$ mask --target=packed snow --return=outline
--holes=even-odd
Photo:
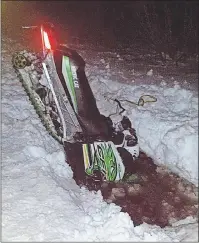
[[[65,161],[65,155],[63,149],[45,130],[36,114],[11,65],[11,57],[17,45],[14,41],[4,38],[2,42],[2,80],[1,84],[2,94],[2,212],[2,241],[51,242],[58,241],[111,241],[148,242],[152,241],[165,242],[198,241],[198,227],[197,220],[190,217],[163,229],[145,223],[135,227],[128,214],[121,212],[121,208],[112,203],[108,204],[104,202],[100,192],[94,193],[78,187],[72,177],[72,170]],[[114,81],[114,75],[121,78],[122,64],[112,75],[111,68],[114,64],[114,60],[107,62],[105,51],[102,56],[105,61],[100,64],[102,68],[94,73],[91,63],[87,66],[87,74],[96,97],[99,108],[103,114],[108,115],[116,109],[116,104],[112,99],[125,100],[137,102],[141,95],[152,95],[158,99],[153,103],[146,103],[142,106],[137,106],[128,102],[121,102],[130,118],[137,132],[141,149],[153,158],[155,162],[164,166],[197,185],[198,149],[198,98],[195,92],[181,87],[180,83],[175,83],[172,87],[162,80],[161,85],[149,84],[141,84],[132,85]],[[87,58],[92,59],[92,50]],[[120,118],[112,116],[113,120],[117,121]]]
[[[102,110],[104,114],[109,115],[112,111],[116,110],[116,102],[112,101],[116,99],[125,101],[121,103],[127,111],[127,115],[133,123],[133,125],[137,132],[140,146],[142,150],[150,156],[158,164],[163,165],[167,168],[190,181],[196,185],[198,185],[198,98],[190,91],[181,88],[180,84],[176,84],[171,88],[166,87],[164,82],[159,85],[161,86],[153,85],[126,85],[102,78],[99,83],[98,79],[92,82],[92,86],[96,96],[100,110]],[[136,103],[142,95],[151,95],[158,100],[155,102],[145,103],[144,106],[138,106],[127,101],[132,101]]]
[[[97,100],[98,106],[102,113],[108,116],[116,111],[117,103],[113,99],[118,99],[126,110],[126,114],[131,120],[138,135],[140,147],[146,153],[158,164],[174,172],[198,186],[198,98],[197,81],[186,77],[183,73],[181,81],[175,77],[167,80],[156,72],[156,76],[151,68],[144,74],[133,69],[133,73],[124,66],[124,59],[116,53],[112,53],[106,52],[106,59],[102,58],[103,52],[96,52],[94,58],[85,51],[80,49],[80,51],[87,59],[90,65],[87,66],[87,74],[89,78],[91,86]],[[140,97],[150,94],[151,98],[143,97],[144,101],[151,100],[155,98],[156,102],[147,102],[142,106],[138,106],[130,102],[137,103]],[[121,117],[112,115],[111,118],[117,121],[121,120]],[[93,62],[97,68],[93,71],[92,66]],[[130,83],[125,79],[131,75]],[[114,78],[116,75],[119,82],[116,82]]]

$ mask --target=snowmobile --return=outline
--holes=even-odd
[[[25,26],[22,28],[33,29],[39,29],[41,37],[41,52],[37,53],[29,52],[25,50],[14,54],[12,60],[13,65],[21,82],[41,120],[49,133],[57,140],[64,145],[66,153],[67,161],[71,166],[75,175],[81,172],[82,177],[86,176],[93,176],[98,174],[97,178],[101,180],[112,181],[122,180],[125,173],[125,162],[121,155],[121,148],[131,154],[132,160],[138,157],[139,153],[139,147],[135,129],[132,128],[131,122],[125,115],[117,125],[113,123],[111,119],[101,114],[97,106],[96,101],[85,73],[85,62],[81,56],[74,50],[65,45],[58,42],[55,37],[55,26],[51,23],[45,23],[40,26]]]

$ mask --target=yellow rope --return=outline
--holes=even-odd
[[[157,98],[151,95],[142,95],[139,99],[137,103],[129,100],[124,99],[126,100],[120,100],[120,102],[126,102],[139,106],[144,106],[145,103],[154,102],[158,101],[157,100]],[[148,98],[150,99],[147,99]]]
[[[137,103],[135,102],[124,99],[125,100],[117,100],[115,99],[113,100],[118,102],[120,107],[122,110],[123,111],[119,112],[119,114],[123,113],[125,110],[126,109],[122,107],[120,103],[121,102],[127,102],[131,104],[133,104],[139,106],[144,106],[145,103],[154,102],[158,101],[157,100],[157,98],[151,95],[142,95],[139,99]],[[117,105],[116,112],[114,113],[112,113],[108,116],[111,117],[113,115],[118,114],[118,107]],[[149,98],[148,100],[146,99]]]

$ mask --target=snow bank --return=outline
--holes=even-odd
[[[3,165],[2,180],[3,187],[2,196],[3,209],[2,218],[2,233],[3,241],[64,241],[62,240],[74,241],[113,240],[117,238],[127,240],[134,237],[134,226],[128,214],[120,213],[120,207],[113,204],[109,205],[104,202],[100,193],[97,194],[89,192],[84,189],[80,189],[72,178],[72,172],[69,166],[65,162],[65,157],[61,147],[56,141],[51,138],[42,125],[14,73],[9,62],[11,56],[3,66],[2,99],[2,124],[3,130],[2,139],[3,143],[2,148]]]
[[[11,66],[11,56],[8,47],[3,52],[2,61],[2,156],[3,160],[2,167],[2,241],[36,242],[75,241],[97,241],[101,242],[114,241],[144,242],[155,241],[159,242],[166,241],[176,241],[197,240],[197,224],[193,219],[189,219],[182,225],[175,226],[174,228],[168,227],[162,229],[156,226],[152,226],[145,224],[135,227],[128,214],[120,212],[121,208],[113,204],[109,205],[103,201],[100,193],[93,193],[77,186],[72,178],[72,172],[69,166],[65,162],[65,157],[62,148],[45,130],[32,107]],[[137,109],[137,114],[140,114],[141,108]]]
[[[92,88],[97,98],[97,103],[100,110],[106,115],[112,114],[116,111],[117,103],[112,100],[116,98],[119,100],[127,100],[137,102],[142,95],[151,95],[157,98],[157,102],[153,103],[145,103],[144,106],[137,106],[125,101],[121,103],[127,111],[127,115],[132,121],[138,136],[141,149],[154,159],[157,164],[163,165],[169,169],[190,181],[196,185],[198,185],[198,99],[196,95],[190,91],[181,88],[179,84],[175,83],[173,87],[167,87],[163,81],[160,86],[152,85],[136,85],[134,86],[116,82],[97,76],[91,83]],[[119,117],[110,116],[118,121]]]

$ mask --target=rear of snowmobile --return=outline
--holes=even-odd
[[[80,174],[83,176],[93,176],[97,173],[101,175],[97,177],[99,180],[116,181],[120,180],[124,177],[125,169],[124,162],[119,152],[118,148],[125,148],[132,156],[132,160],[139,156],[139,148],[135,130],[131,127],[131,123],[129,119],[124,116],[121,122],[116,125],[112,123],[111,119],[100,114],[96,102],[85,73],[85,63],[82,57],[76,51],[58,43],[55,37],[54,26],[50,23],[45,23],[40,26],[42,45],[42,53],[35,54],[24,51],[13,55],[13,65],[28,95],[46,128],[52,136],[64,145],[68,162],[72,167],[74,174]],[[37,26],[26,28],[39,28]]]

